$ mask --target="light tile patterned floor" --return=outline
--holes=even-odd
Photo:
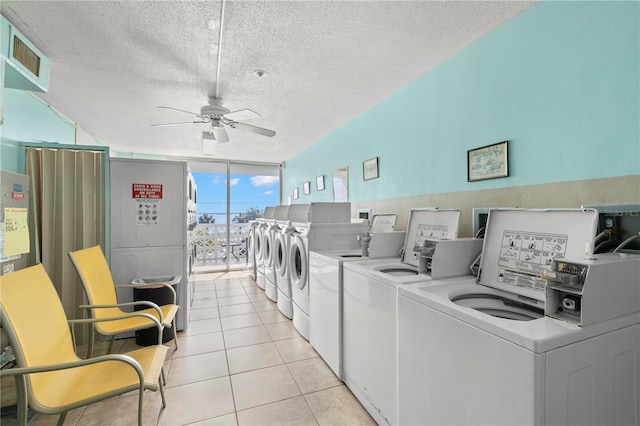
[[[167,409],[161,410],[160,393],[147,392],[145,396],[144,425],[374,425],[375,423],[344,384],[340,382],[307,341],[299,335],[288,318],[280,314],[275,303],[271,302],[246,272],[195,275],[194,303],[189,328],[178,333],[179,350],[166,361],[167,383],[166,389]],[[64,425],[130,425],[136,423],[137,396],[129,394],[69,412]],[[135,347],[135,339],[123,339],[116,342],[115,350],[123,352]],[[59,416],[38,416],[33,424],[38,426],[55,424]],[[166,343],[173,348],[173,342]]]

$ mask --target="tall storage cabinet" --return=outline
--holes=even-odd
[[[111,245],[111,270],[115,283],[131,283],[135,278],[174,275],[181,275],[182,279],[176,286],[177,302],[180,307],[177,318],[177,329],[181,330],[187,327],[189,316],[190,298],[187,244],[187,166],[185,162],[130,159],[119,159],[115,158],[110,160],[110,201],[111,221],[110,225]],[[133,292],[129,289],[118,289],[118,299],[123,302],[133,301]]]

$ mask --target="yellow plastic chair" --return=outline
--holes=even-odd
[[[163,387],[160,377],[169,348],[165,346],[150,346],[123,354],[111,354],[84,360],[77,356],[69,324],[91,322],[91,318],[68,321],[54,286],[42,265],[38,265],[0,277],[0,311],[2,324],[8,335],[16,358],[16,368],[0,370],[0,377],[15,376],[18,405],[18,425],[27,425],[28,406],[42,414],[61,414],[58,424],[63,424],[67,411],[135,390],[139,392],[138,425],[142,425],[143,390],[161,391],[163,409],[166,405]]]
[[[100,246],[95,246],[69,253],[70,258],[79,276],[85,291],[89,304],[80,306],[80,308],[89,309],[91,317],[97,320],[104,318],[114,318],[119,317],[119,319],[105,322],[101,321],[94,322],[94,328],[99,334],[112,337],[107,353],[111,352],[115,335],[148,328],[155,325],[149,318],[123,311],[121,307],[141,305],[149,306],[149,308],[136,311],[136,313],[145,313],[159,320],[163,327],[173,327],[175,348],[178,349],[175,319],[179,307],[176,303],[176,293],[172,286],[162,283],[158,283],[138,285],[115,285],[108,265]],[[118,303],[117,299],[116,288],[120,287],[133,288],[142,288],[160,285],[167,287],[173,292],[173,303],[161,306],[149,301],[142,301],[123,303]],[[93,345],[93,328],[90,328],[88,355],[92,357]],[[162,333],[158,332],[158,345],[162,344]]]

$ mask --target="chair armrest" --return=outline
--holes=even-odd
[[[121,307],[133,306],[140,305],[144,305],[148,306],[152,308],[157,312],[160,319],[160,323],[164,321],[163,314],[161,308],[156,304],[152,302],[148,301],[136,301],[134,302],[130,302],[113,304],[101,305],[79,305],[79,308],[88,309],[95,309]]]
[[[144,374],[141,366],[135,359],[130,356],[122,354],[110,354],[93,358],[85,359],[81,359],[76,361],[64,363],[29,367],[19,367],[10,369],[0,370],[0,377],[9,376],[21,376],[27,374],[61,370],[108,361],[119,361],[130,365],[136,372],[140,380],[141,388],[144,384]]]
[[[71,330],[74,347],[76,347],[76,341],[74,329],[73,325],[78,324],[84,324],[100,322],[120,320],[129,318],[135,316],[139,316],[144,317],[152,321],[155,325],[158,331],[158,344],[161,345],[162,341],[163,331],[164,327],[158,319],[151,315],[146,313],[138,312],[132,312],[124,315],[97,319],[98,318],[71,319],[66,321],[72,326],[70,328]],[[90,305],[82,305],[78,307],[84,308],[90,306]]]
[[[116,288],[124,288],[143,289],[151,287],[164,287],[170,289],[172,293],[173,297],[173,304],[177,304],[177,295],[175,290],[172,285],[165,283],[160,282],[160,283],[137,284],[133,284],[115,285]]]
[[[145,317],[155,323],[155,325],[161,334],[163,326],[159,320],[150,314],[144,313],[131,312],[124,315],[117,316],[97,319],[96,318],[76,319],[66,321],[70,324],[76,324],[91,323],[108,321],[112,321],[129,318],[133,316],[140,316]]]

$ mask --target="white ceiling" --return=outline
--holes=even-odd
[[[270,138],[230,128],[231,143],[219,144],[212,158],[280,163],[371,107],[532,4],[528,1],[224,1],[2,1],[1,13],[52,60],[50,91],[39,96],[103,143],[118,151],[190,157],[202,157],[202,132],[207,125],[193,124],[170,127],[150,127],[156,123],[184,121],[196,118],[176,111],[157,109],[160,105],[198,112],[215,90],[229,110],[250,108],[262,115],[248,123],[278,131],[275,137]],[[221,10],[225,6],[219,78],[217,72]],[[253,74],[257,69],[267,71],[261,79]]]

